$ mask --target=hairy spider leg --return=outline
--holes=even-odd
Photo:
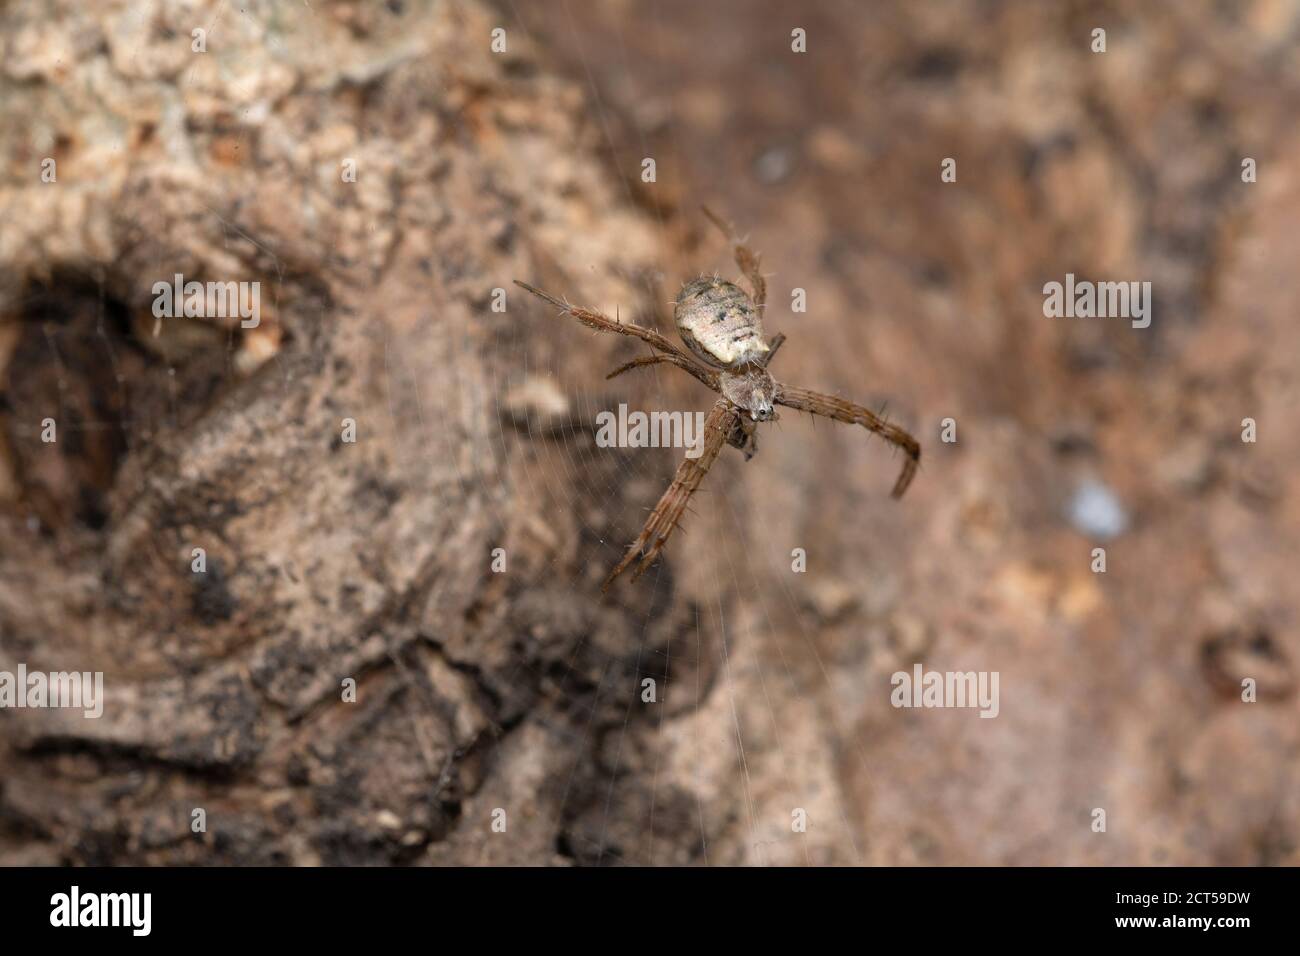
[[[730,435],[740,414],[739,409],[726,399],[720,399],[714,405],[706,419],[702,452],[696,459],[684,458],[673,480],[660,499],[651,515],[621,561],[609,574],[602,585],[602,591],[606,591],[615,579],[640,557],[640,563],[633,574],[634,581],[651,566],[679,523],[692,495],[696,491]]]
[[[763,363],[764,367],[769,366],[777,351],[786,339],[785,333],[777,333],[769,343],[769,350],[763,358]]]
[[[712,390],[716,392],[720,390],[720,380],[716,371],[707,368],[688,359],[683,360],[677,356],[661,354],[648,355],[630,361],[616,368],[606,376],[606,381],[634,368],[652,365],[667,362],[677,366],[695,377]]]
[[[752,287],[754,303],[760,315],[765,311],[766,297],[766,282],[760,270],[761,257],[739,238],[733,225],[724,221],[706,206],[701,206],[702,211],[726,237],[733,247],[733,254],[737,266],[745,276]]]
[[[906,431],[886,421],[862,406],[831,396],[778,382],[774,401],[779,404],[846,423],[860,425],[877,434],[903,451],[906,457],[902,469],[892,491],[893,498],[900,498],[911,482],[919,465],[921,449],[918,442]]]
[[[716,392],[719,387],[716,375],[697,363],[658,332],[632,323],[611,319],[599,311],[572,305],[523,281],[515,279],[514,283],[590,327],[602,331],[614,332],[638,338],[665,354],[661,357],[654,356],[655,361],[668,361],[691,374]],[[613,372],[609,377],[636,365],[632,363]],[[652,364],[644,361],[639,364]]]

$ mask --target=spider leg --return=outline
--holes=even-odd
[[[774,401],[778,404],[830,418],[842,422],[861,425],[903,450],[906,456],[902,470],[892,491],[892,497],[901,497],[912,480],[919,465],[921,450],[919,444],[908,432],[886,421],[862,406],[834,397],[798,387],[777,383]]]
[[[780,347],[786,339],[785,333],[777,333],[769,342],[769,350],[763,357],[762,363],[765,368],[769,365]]]
[[[644,356],[634,359],[619,366],[606,375],[607,381],[623,373],[639,367],[662,363],[671,361],[671,356],[656,353],[648,356]]]
[[[725,222],[707,207],[701,207],[703,212],[724,234],[733,246],[733,253],[737,266],[746,277],[752,287],[754,302],[761,315],[764,310],[766,299],[766,282],[760,270],[760,256],[755,252],[737,236],[734,225]]]
[[[571,305],[542,290],[516,279],[514,283],[590,327],[600,331],[614,332],[639,338],[660,351],[676,357],[685,361],[689,361],[688,357],[661,334],[653,330],[628,322],[624,322],[612,319],[598,311]]]
[[[640,557],[640,562],[633,576],[633,581],[652,565],[680,520],[693,494],[697,489],[732,432],[739,415],[738,409],[727,400],[722,399],[714,404],[706,419],[701,453],[696,459],[684,458],[672,482],[662,496],[641,531],[620,562],[609,574],[602,585],[602,591],[606,591],[615,579]]]
[[[720,391],[720,382],[718,373],[699,364],[675,355],[663,354],[655,354],[648,356],[644,356],[625,363],[612,371],[606,377],[606,381],[634,368],[666,362],[673,364],[692,375],[714,391]]]

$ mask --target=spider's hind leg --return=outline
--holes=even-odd
[[[765,311],[766,297],[766,282],[760,269],[761,262],[759,254],[752,249],[737,235],[734,225],[725,222],[705,205],[701,210],[727,238],[732,245],[735,262],[750,284],[754,303],[761,315]]]

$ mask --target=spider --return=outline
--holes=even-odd
[[[592,328],[637,337],[657,352],[629,361],[608,373],[607,380],[636,368],[665,363],[677,366],[720,395],[706,418],[702,451],[697,458],[685,458],[635,541],[602,583],[602,591],[640,557],[633,581],[652,565],[678,524],[690,500],[725,444],[743,451],[747,461],[757,450],[757,424],[776,419],[775,404],[863,426],[904,451],[906,458],[892,491],[894,499],[904,494],[919,465],[920,445],[909,433],[851,402],[774,380],[767,369],[786,337],[781,332],[765,343],[762,327],[767,285],[760,271],[760,257],[727,225],[706,207],[702,211],[731,241],[735,262],[753,291],[715,276],[701,276],[684,284],[673,305],[676,328],[691,354],[683,351],[658,332],[632,323],[613,320],[598,311],[575,306],[518,279],[514,283]]]

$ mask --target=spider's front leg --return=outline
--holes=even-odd
[[[659,501],[638,537],[629,548],[623,559],[609,574],[602,585],[602,591],[606,591],[615,579],[640,557],[640,562],[632,577],[634,581],[651,566],[678,524],[690,500],[733,431],[741,412],[730,402],[722,398],[714,405],[706,419],[701,453],[696,459],[684,458],[672,482]]]
[[[661,352],[686,360],[686,355],[661,334],[656,331],[632,323],[610,318],[599,311],[572,305],[534,286],[516,279],[515,284],[591,328],[601,331],[612,332],[639,338]]]
[[[611,378],[634,367],[661,362],[670,362],[692,375],[715,392],[719,390],[717,374],[694,361],[658,332],[632,323],[610,318],[599,311],[572,305],[523,281],[515,279],[515,284],[593,329],[600,331],[613,332],[641,339],[662,354],[644,357],[621,366],[606,378]]]
[[[777,383],[774,401],[779,404],[846,423],[860,425],[879,435],[903,451],[906,458],[892,492],[894,498],[902,497],[919,467],[921,449],[916,439],[904,430],[890,423],[863,407],[836,397],[789,385]]]

